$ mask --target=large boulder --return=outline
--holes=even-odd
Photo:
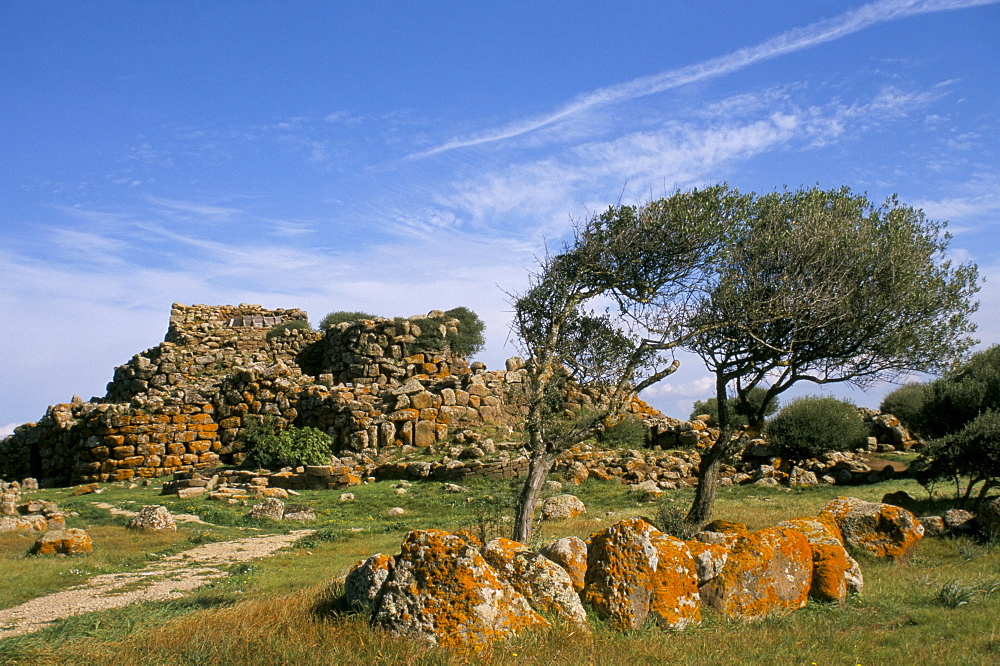
[[[587,627],[586,613],[569,575],[562,567],[544,556],[532,551],[521,543],[504,538],[495,538],[486,545],[482,552],[485,559],[502,577],[524,596],[535,610],[544,613],[551,613],[581,627]]]
[[[807,539],[811,550],[813,565],[812,581],[809,592],[810,597],[822,601],[831,601],[843,603],[848,593],[860,593],[863,583],[859,565],[847,552],[843,545],[842,537],[836,523],[828,515],[821,517],[808,517],[792,519],[778,523],[775,527],[788,527],[802,533]]]
[[[281,499],[275,498],[267,498],[253,507],[247,517],[255,519],[268,519],[276,521],[280,521],[284,518],[285,504]]]
[[[355,565],[345,578],[344,585],[344,599],[347,606],[353,609],[372,609],[375,605],[377,597],[394,566],[394,560],[391,556],[380,553],[376,553],[365,560]]]
[[[499,575],[485,560],[476,548],[460,537],[438,530],[414,530],[405,537],[393,571],[383,586],[373,616],[373,623],[393,632],[421,638],[440,645],[481,649],[494,640],[507,638],[529,628],[547,626],[548,622],[531,608],[526,599]]]
[[[713,608],[726,617],[754,618],[801,608],[807,604],[812,574],[812,555],[808,540],[803,534],[790,528],[773,527],[739,535],[730,548],[727,560],[720,573],[701,587],[703,603]]]
[[[588,546],[581,538],[573,536],[566,536],[548,543],[542,546],[539,552],[566,570],[576,591],[581,592],[584,588],[587,565]]]
[[[924,534],[924,528],[915,516],[905,509],[887,504],[871,502],[849,497],[838,497],[830,502],[820,513],[820,517],[829,516],[837,523],[845,544],[876,557],[900,561],[905,561],[911,556]]]
[[[29,551],[31,555],[52,555],[56,554],[73,555],[80,555],[92,552],[92,544],[90,536],[82,529],[74,528],[66,530],[51,531],[41,535]]]
[[[697,624],[701,620],[697,574],[694,560],[688,547],[684,542],[663,533],[641,518],[630,518],[621,521],[591,537],[583,598],[604,618],[621,630],[638,629],[649,619],[666,628],[681,629],[690,624]]]
[[[586,508],[584,504],[580,499],[573,495],[566,494],[552,497],[544,501],[542,508],[542,516],[544,520],[563,519],[571,518],[586,513]]]
[[[176,531],[177,527],[173,517],[165,506],[159,505],[146,505],[132,519],[127,528],[138,530],[153,531]]]

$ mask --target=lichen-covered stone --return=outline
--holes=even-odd
[[[374,624],[393,632],[422,638],[440,645],[480,649],[492,641],[509,637],[529,628],[547,626],[548,622],[531,608],[526,599],[509,584],[488,564],[477,550],[460,537],[438,530],[414,530],[405,537],[393,571],[384,586],[373,615]]]
[[[526,598],[531,606],[541,613],[553,614],[581,627],[586,627],[586,614],[568,573],[559,565],[542,555],[532,551],[521,543],[504,538],[495,538],[486,545],[482,552],[485,559],[501,576]]]
[[[285,508],[285,503],[281,500],[277,498],[267,498],[253,507],[248,515],[250,518],[259,519],[268,519],[278,521],[283,519]]]
[[[79,555],[92,552],[92,544],[90,536],[82,529],[74,528],[66,530],[51,531],[41,535],[29,551],[31,555],[52,555],[56,554]]]
[[[621,630],[638,629],[650,618],[662,627],[680,629],[690,624],[697,624],[701,621],[697,575],[694,559],[684,542],[662,533],[641,518],[630,518],[619,522],[591,537],[583,598],[604,618]]]
[[[702,601],[726,617],[755,618],[804,607],[807,603],[812,573],[812,555],[807,538],[801,532],[788,528],[772,527],[741,535],[731,547],[727,561],[720,573],[701,587]]]
[[[389,576],[394,565],[393,556],[377,553],[354,566],[344,579],[344,599],[347,606],[356,609],[370,609],[374,607],[378,595]]]
[[[167,508],[161,505],[146,505],[133,517],[128,526],[130,529],[156,531],[176,531],[177,528],[173,517]]]
[[[569,576],[575,590],[580,593],[584,588],[587,565],[587,558],[588,548],[586,542],[576,536],[567,536],[548,543],[542,546],[539,552],[546,557],[565,569]]]
[[[821,518],[825,513],[835,520],[841,532],[845,544],[866,552],[873,556],[898,561],[905,561],[911,556],[924,534],[924,528],[913,514],[902,508],[891,505],[864,501],[856,498],[838,497],[830,502],[820,513]]]
[[[849,555],[843,545],[842,537],[836,524],[828,514],[822,517],[804,517],[778,523],[776,527],[788,527],[798,531],[807,537],[812,554],[813,566],[812,582],[809,593],[811,597],[820,601],[830,601],[842,603],[849,592],[859,593],[863,584],[858,563]],[[849,586],[848,579],[855,581]]]
[[[586,513],[586,508],[584,504],[580,499],[573,495],[566,494],[549,498],[543,503],[542,510],[542,516],[544,520],[563,519],[567,519]]]
[[[699,586],[720,574],[728,558],[729,548],[723,544],[709,543],[693,540],[685,542],[693,556],[697,573]]]

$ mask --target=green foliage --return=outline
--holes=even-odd
[[[445,312],[446,317],[458,320],[457,333],[448,333],[448,341],[453,352],[460,356],[469,357],[481,350],[485,342],[484,336],[485,324],[475,312],[463,306],[459,306]]]
[[[479,351],[484,344],[484,336],[485,324],[476,313],[466,307],[458,307],[444,313],[443,316],[429,317],[411,322],[420,328],[421,334],[406,346],[407,354],[424,353],[436,353],[448,348],[458,356],[468,357]],[[453,319],[459,323],[453,328],[445,324]],[[394,321],[398,324],[408,320],[395,317]]]
[[[919,460],[917,479],[926,486],[938,480],[947,479],[955,480],[957,487],[960,477],[967,477],[963,501],[967,500],[976,486],[981,483],[980,498],[984,498],[990,489],[1000,484],[1000,410],[991,410],[979,415],[957,432],[930,441],[921,453]]]
[[[974,355],[964,365],[926,386],[925,399],[919,420],[919,430],[928,437],[939,437],[958,432],[975,418],[986,411],[1000,409],[1000,345],[995,345]]]
[[[916,478],[928,489],[937,481],[948,479],[955,482],[956,494],[964,504],[970,498],[976,486],[982,483],[977,501],[981,501],[992,488],[1000,484],[1000,345],[995,345],[974,355],[963,365],[953,372],[926,385],[922,407],[916,418],[918,429],[921,433],[932,438],[921,453],[916,465]],[[965,481],[964,492],[961,488],[962,477]]]
[[[608,448],[617,448],[640,449],[646,447],[649,442],[650,434],[648,426],[643,423],[642,419],[632,414],[626,414],[616,423],[599,432],[596,438],[599,443]]]
[[[920,423],[927,396],[927,384],[914,382],[905,384],[892,391],[883,398],[879,408],[880,412],[894,415],[901,421],[903,425],[912,430],[919,430]]]
[[[328,313],[321,321],[319,328],[324,331],[329,329],[338,324],[348,322],[352,322],[362,320],[371,320],[377,318],[376,316],[368,313],[356,311],[336,311]]]
[[[272,416],[252,421],[244,427],[239,437],[245,451],[251,455],[258,465],[265,467],[277,467],[327,464],[333,451],[334,442],[330,436],[315,428],[307,427],[301,428],[293,426],[283,429],[278,428]]]
[[[283,335],[286,330],[310,330],[310,325],[307,320],[299,319],[294,319],[276,325],[270,329],[266,335],[267,338],[275,338]]]
[[[800,398],[791,402],[769,421],[764,431],[769,443],[779,451],[782,456],[797,460],[816,457],[828,452],[851,450],[864,446],[867,436],[867,429],[856,407],[850,403],[836,398],[815,396]]]
[[[767,405],[762,409],[763,404],[767,397],[767,390],[761,387],[755,387],[746,392],[746,402],[741,402],[737,396],[729,398],[730,417],[733,424],[739,427],[748,426],[752,417],[760,413],[765,418],[775,413],[779,406],[778,398],[772,398]],[[710,398],[705,401],[696,401],[690,416],[693,420],[697,416],[708,414],[710,418],[708,425],[718,428],[718,402],[716,398]]]
[[[691,540],[701,527],[685,521],[687,510],[674,503],[672,498],[667,498],[658,503],[655,520],[655,526],[664,533],[682,540]]]

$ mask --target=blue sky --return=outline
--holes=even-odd
[[[0,430],[40,417],[48,404],[102,394],[115,366],[163,339],[172,302],[302,307],[317,321],[332,310],[363,310],[392,317],[467,305],[487,320],[488,347],[478,357],[494,368],[516,352],[507,339],[507,292],[522,289],[535,257],[560,241],[576,220],[618,201],[633,202],[723,180],[744,190],[847,185],[879,201],[892,194],[951,224],[953,258],[978,262],[984,277],[979,337],[986,343],[1000,342],[1000,3],[974,0],[607,2],[325,2],[10,2],[0,3],[0,91]],[[647,399],[671,415],[683,416],[712,390],[698,359],[683,357],[681,371],[650,392]],[[888,386],[851,394],[858,404],[876,405]]]

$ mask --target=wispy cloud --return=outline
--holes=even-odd
[[[460,148],[474,146],[514,138],[557,123],[578,114],[600,107],[624,102],[666,91],[691,83],[705,80],[736,72],[751,65],[838,39],[878,24],[920,14],[960,9],[982,5],[993,4],[999,0],[882,0],[816,23],[789,31],[754,46],[741,49],[713,59],[592,91],[579,97],[551,113],[517,122],[470,137],[453,139],[435,147],[410,155],[411,158],[420,158]]]

